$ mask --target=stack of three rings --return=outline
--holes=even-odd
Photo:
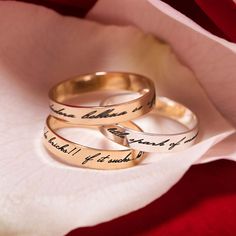
[[[193,144],[198,134],[198,120],[195,114],[186,107],[167,98],[162,97],[156,98],[154,85],[152,81],[144,76],[132,73],[110,72],[97,72],[97,73],[78,76],[55,85],[49,92],[50,106],[51,113],[47,119],[44,131],[44,144],[47,150],[54,155],[56,159],[62,162],[73,166],[97,169],[120,169],[133,166],[141,162],[146,152],[168,152],[179,151],[187,148]],[[79,127],[77,126],[95,127],[101,131],[106,137],[115,142],[124,146],[125,150],[104,150],[82,145],[65,139],[56,132],[59,129],[69,127]],[[67,101],[79,95],[98,90],[110,90],[115,91],[122,90],[139,93],[139,97],[126,102],[116,104],[106,105],[109,99],[102,102],[100,106],[92,106],[70,105]],[[157,134],[142,132],[144,131],[131,120],[140,117],[150,112],[153,112],[174,120],[186,127],[186,131],[173,134]]]

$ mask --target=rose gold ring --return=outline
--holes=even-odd
[[[58,134],[56,130],[63,128],[72,127],[78,127],[78,126],[62,120],[55,118],[51,116],[48,116],[45,126],[44,131],[44,135],[43,142],[47,150],[53,155],[55,159],[59,161],[73,166],[90,168],[95,169],[119,169],[131,167],[139,163],[143,158],[145,154],[141,151],[136,151],[132,149],[128,148],[121,150],[105,150],[94,148],[89,147],[67,140]],[[135,127],[137,130],[141,131],[141,128]],[[94,126],[88,126],[91,128],[97,128]]]
[[[132,73],[110,72],[98,72],[93,74],[81,75],[62,82],[54,86],[49,93],[51,115],[74,124],[87,125],[101,125],[118,123],[134,119],[151,111],[155,103],[155,89],[152,81],[144,76]],[[74,98],[80,94],[91,92],[99,90],[123,90],[135,92],[141,95],[137,98],[127,102],[117,104],[93,106],[70,105],[67,100]]]

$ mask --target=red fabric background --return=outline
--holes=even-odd
[[[77,236],[124,235],[131,236],[135,235],[152,236],[178,235],[211,236],[236,236],[236,163],[230,161],[222,160],[206,164],[192,167],[176,185],[162,197],[142,209],[109,222],[92,227],[80,228],[71,232],[66,236]],[[190,0],[186,1],[168,0],[164,0],[166,2],[185,14],[208,30],[217,35],[232,41],[236,42],[236,15],[235,4],[230,0]],[[25,2],[31,2],[52,8],[63,14],[81,17],[85,15],[87,10],[89,10],[97,0],[31,0]]]
[[[236,163],[230,161],[222,160],[207,164],[199,165],[192,167],[178,183],[169,191],[163,196],[142,209],[109,222],[98,225],[94,227],[87,227],[78,229],[71,232],[66,236],[98,236],[103,235],[122,236],[134,236],[138,235],[147,236],[180,236],[188,235],[197,236],[236,236]]]

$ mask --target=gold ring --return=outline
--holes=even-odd
[[[46,148],[55,158],[61,162],[74,166],[90,168],[95,169],[119,169],[131,167],[137,164],[142,160],[144,156],[144,152],[135,150],[128,148],[124,150],[105,150],[94,148],[88,147],[65,139],[55,132],[57,130],[62,128],[71,127],[78,127],[78,126],[62,120],[55,118],[51,116],[48,116],[45,126],[44,131],[44,135],[43,142]],[[136,127],[137,130],[142,131],[140,128]],[[93,127],[90,126],[90,128],[95,128],[95,126]]]
[[[74,124],[87,125],[99,125],[114,124],[134,119],[143,115],[152,110],[155,104],[155,89],[152,81],[144,76],[132,73],[110,72],[98,72],[93,74],[81,75],[62,82],[54,86],[49,93],[51,115]],[[136,92],[140,94],[141,96],[130,101],[117,104],[108,105],[92,106],[71,105],[66,102],[80,94],[100,90],[119,90],[119,89]]]

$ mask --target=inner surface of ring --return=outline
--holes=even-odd
[[[169,99],[164,97],[159,97],[161,98],[157,99],[156,107],[154,110],[156,113],[163,116],[174,120],[180,123],[190,130],[195,128],[196,127],[198,122],[197,119],[196,115],[186,107],[181,104],[180,104]]]
[[[183,105],[165,97],[158,97],[156,101],[156,107],[147,115],[154,114],[165,117],[165,118],[173,120],[179,123],[185,127],[189,130],[196,128],[198,124],[198,120],[196,115],[189,109]],[[123,95],[117,95],[111,96],[105,99],[101,104],[104,105],[109,105],[112,99],[112,103],[117,102],[113,100],[116,96],[119,99],[127,95],[125,94],[121,94]],[[132,124],[127,124],[131,122],[128,122],[125,126],[132,129],[134,128],[129,126]],[[129,95],[131,94],[126,94]]]
[[[63,102],[66,100],[76,97],[80,93],[85,93],[100,90],[116,90],[118,89],[123,90],[127,90],[142,93],[148,92],[150,87],[152,86],[146,78],[139,75],[127,73],[117,73],[111,72],[113,73],[98,73],[87,75],[82,76],[78,76],[74,78],[60,83],[56,86],[49,92],[49,96],[54,100],[58,102]]]
[[[56,133],[57,136],[61,136],[58,132],[58,130],[68,128],[73,128],[71,127],[77,128],[81,127],[82,128],[86,128],[95,130],[99,131],[98,127],[94,126],[88,126],[84,125],[80,126],[73,124],[69,122],[58,119],[51,116],[50,116],[47,121],[47,124],[54,133]],[[117,147],[116,146],[116,150],[113,146],[110,150],[110,147],[109,150],[114,152],[125,151],[130,150],[128,149],[123,149],[125,147],[121,146],[119,148]],[[129,126],[138,131],[142,131],[142,129],[136,125],[134,124],[130,124]],[[94,148],[89,146],[80,143],[79,145],[83,146],[87,148]],[[70,140],[71,139],[66,139],[68,143],[69,142],[73,142],[75,144],[79,144],[75,142]],[[128,122],[123,122],[123,124],[128,126]],[[104,150],[99,147],[95,147],[95,149]],[[123,146],[127,146],[127,143],[126,145]],[[117,145],[119,145],[118,143]]]

